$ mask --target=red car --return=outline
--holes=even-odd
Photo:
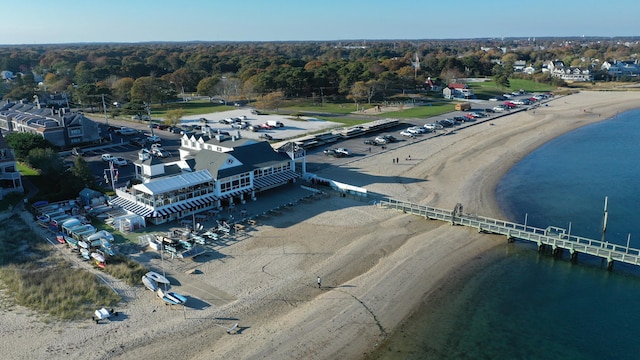
[[[262,129],[272,129],[272,126],[271,126],[266,123],[262,123],[264,124],[260,124],[259,127]]]

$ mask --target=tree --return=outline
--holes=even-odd
[[[63,163],[58,153],[51,148],[37,148],[30,150],[27,156],[27,163],[32,167],[39,170],[41,175],[53,180],[54,179],[61,178],[64,171]]]
[[[495,83],[498,88],[509,88],[510,86],[509,78],[510,72],[502,66],[496,64],[493,68],[493,78]]]
[[[257,106],[266,109],[270,109],[277,110],[281,105],[283,97],[284,99],[284,94],[280,91],[275,91],[277,92],[272,92],[265,95],[257,104]]]
[[[221,79],[217,76],[210,76],[199,81],[197,85],[197,92],[201,95],[208,96],[211,102],[213,97],[217,95],[217,90],[216,86]]]
[[[129,77],[124,77],[126,78],[121,78],[117,80],[113,83],[111,88],[114,96],[117,101],[122,102],[128,102],[131,98],[131,90],[135,80]]]
[[[16,160],[26,162],[30,150],[38,148],[44,149],[45,148],[52,148],[53,146],[50,142],[39,135],[29,133],[17,132],[10,132],[5,135],[6,142],[10,148],[14,149]]]
[[[174,126],[180,123],[181,118],[184,116],[185,112],[183,109],[171,109],[173,110],[169,110],[165,113],[164,120],[164,124],[171,126]]]
[[[87,187],[91,188],[95,187],[95,177],[89,165],[86,160],[82,157],[77,157],[74,161],[74,165],[72,169],[71,168],[71,173],[81,181],[83,187]]]
[[[142,100],[144,103],[149,104],[156,102],[162,104],[168,100],[176,97],[175,89],[173,89],[168,81],[149,76],[147,77],[142,77],[135,80],[131,89],[131,98]]]
[[[352,87],[350,92],[347,96],[347,99],[353,100],[357,108],[359,102],[363,101],[369,98],[369,94],[371,90],[369,85],[363,81],[357,81]]]

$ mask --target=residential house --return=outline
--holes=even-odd
[[[24,191],[21,179],[21,175],[17,168],[15,158],[13,153],[13,149],[10,148],[1,132],[0,133],[0,199],[2,199],[5,194],[12,192],[22,192]]]
[[[111,204],[118,205],[131,212],[144,217],[148,222],[159,224],[193,215],[245,203],[248,199],[257,200],[258,193],[293,181],[305,173],[305,151],[291,143],[275,151],[268,142],[228,136],[218,134],[212,137],[208,135],[184,135],[181,140],[180,159],[170,163],[163,163],[153,158],[135,161],[136,177],[143,183],[116,189],[116,197],[110,200]],[[303,162],[299,173],[296,169],[296,161]]]
[[[428,77],[425,83],[427,87],[428,91],[437,92],[441,92],[442,90],[442,85],[441,85],[435,81],[430,77]]]
[[[456,83],[452,83],[442,90],[444,97],[448,99],[461,98],[467,99],[476,97],[473,91],[467,84]]]
[[[517,60],[516,62],[515,60],[513,67],[513,71],[517,73],[521,73],[525,71],[524,70],[526,66],[526,61],[522,60]]]
[[[101,139],[100,129],[97,123],[80,113],[73,112],[69,112],[67,108],[53,109],[55,108],[44,108],[38,105],[28,104],[23,101],[18,102],[0,102],[0,129],[5,131],[24,132],[38,134],[56,146],[63,147],[69,147],[83,144],[99,142]]]
[[[589,81],[593,81],[593,75],[590,70],[585,68],[571,67],[566,67],[562,61],[556,60],[554,61],[548,61],[543,68],[543,72],[549,72],[552,76],[560,78],[566,81],[582,82]]]
[[[608,75],[615,77],[627,76],[630,77],[636,77],[640,75],[640,67],[637,60],[620,61],[616,60],[611,62],[606,61],[602,64],[601,69],[607,71]]]

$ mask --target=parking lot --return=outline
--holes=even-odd
[[[334,165],[345,164],[358,158],[379,152],[399,148],[418,141],[423,141],[447,132],[452,133],[461,128],[507,115],[512,112],[525,110],[541,104],[522,105],[507,111],[485,112],[499,105],[504,105],[504,101],[491,101],[473,100],[471,111],[458,111],[423,119],[403,119],[397,127],[359,137],[341,140],[328,145],[307,149],[307,171],[312,172]],[[99,183],[106,187],[111,187],[109,164],[101,160],[103,154],[111,154],[128,160],[128,165],[118,167],[118,178],[115,186],[123,186],[134,177],[134,166],[130,164],[138,159],[138,152],[142,149],[142,145],[129,143],[132,139],[143,138],[153,135],[160,137],[160,144],[168,156],[160,159],[160,161],[168,162],[177,160],[182,134],[150,127],[148,122],[132,123],[112,120],[110,124],[102,123],[103,134],[110,134],[112,141],[103,145],[86,149],[84,157],[90,165]],[[259,139],[266,134],[275,142],[279,140],[298,137],[342,126],[341,124],[307,117],[297,119],[292,116],[252,114],[250,109],[240,109],[203,115],[184,117],[182,125],[203,125],[201,118],[205,118],[213,133],[219,130],[234,135],[248,138]],[[422,127],[426,124],[435,123],[445,119],[462,118],[470,112],[479,112],[486,113],[486,117],[472,119],[466,118],[465,122],[457,122],[451,127],[420,134],[415,134],[411,137],[400,135],[410,127]],[[245,129],[234,129],[228,124],[223,124],[219,121],[228,118],[239,118],[244,116],[247,123],[258,125],[272,121],[280,121],[283,126],[270,129],[262,129],[256,132]],[[347,156],[328,156],[323,153],[325,149],[346,148],[351,154]],[[126,126],[139,131],[134,135],[117,135],[113,130],[120,126]],[[399,141],[374,145],[374,138],[386,135],[391,135]],[[532,94],[524,94],[505,101],[515,101],[521,98],[530,98]],[[73,156],[69,154],[64,160],[68,162],[73,161]],[[109,184],[105,180],[105,173],[109,179]],[[110,126],[112,131],[107,130]]]

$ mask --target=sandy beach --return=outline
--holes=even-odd
[[[0,354],[7,359],[356,359],[364,357],[387,339],[440,283],[456,276],[456,271],[485,251],[506,242],[503,237],[479,234],[473,229],[427,220],[378,207],[369,202],[330,195],[306,201],[266,217],[259,218],[257,224],[236,235],[234,241],[201,259],[185,261],[168,259],[162,262],[175,290],[190,297],[186,308],[165,306],[154,294],[142,287],[118,286],[126,302],[118,309],[123,315],[96,326],[91,320],[76,322],[50,322],[21,307],[0,308]],[[498,181],[516,162],[547,141],[573,129],[609,118],[620,112],[637,107],[640,92],[582,92],[557,98],[533,111],[524,111],[424,141],[410,142],[401,148],[356,158],[344,166],[326,169],[316,175],[365,188],[369,191],[416,203],[449,209],[461,202],[465,212],[492,217],[502,217],[494,192]],[[151,255],[150,267],[159,268],[161,259]],[[227,330],[236,324],[238,333],[227,334]],[[322,287],[318,289],[317,276],[322,277]],[[149,258],[148,250],[139,257]]]

